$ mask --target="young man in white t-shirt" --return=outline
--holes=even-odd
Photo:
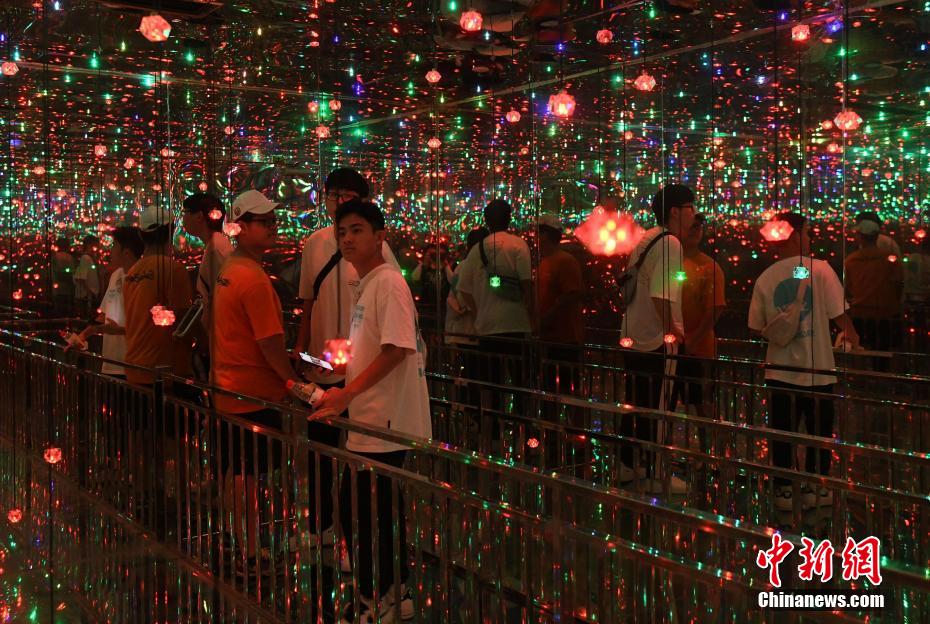
[[[83,240],[82,254],[77,267],[74,273],[75,297],[78,314],[87,318],[96,316],[95,310],[99,301],[100,291],[100,280],[96,257],[98,252],[99,238],[93,235],[86,235]]]
[[[116,267],[110,277],[107,289],[102,300],[97,324],[90,325],[79,334],[85,341],[91,336],[101,334],[103,338],[102,355],[107,361],[102,363],[101,373],[116,377],[125,377],[124,367],[116,362],[124,361],[126,352],[125,329],[125,314],[123,302],[123,282],[126,274],[144,253],[144,245],[139,228],[123,226],[115,229],[112,234],[113,242],[111,253],[111,264]]]
[[[315,367],[307,367],[299,358],[299,352],[305,352],[317,357],[323,357],[327,341],[348,338],[352,311],[354,306],[354,289],[360,279],[353,265],[340,255],[334,226],[330,225],[312,233],[305,242],[302,253],[299,292],[303,305],[301,323],[292,356],[298,369],[304,368],[304,376],[324,389],[344,386],[344,376]],[[358,171],[348,168],[337,168],[330,172],[324,184],[326,212],[330,219],[334,221],[338,205],[353,199],[366,199],[370,191],[368,183]],[[308,437],[318,443],[336,447],[339,443],[339,430],[320,422],[309,422]],[[332,498],[324,492],[320,496],[320,527],[326,529],[332,525]],[[320,462],[319,482],[327,489],[333,478],[331,462]],[[387,243],[382,242],[383,259],[396,267],[397,263]],[[316,462],[311,458],[309,465],[309,483],[316,483]],[[312,518],[310,525],[316,527],[316,519]]]
[[[790,225],[791,235],[786,239],[774,242],[782,257],[765,270],[755,282],[748,317],[748,328],[760,335],[769,323],[796,300],[803,281],[807,281],[797,332],[793,340],[783,348],[769,341],[766,358],[766,385],[772,389],[770,424],[771,428],[798,432],[802,416],[808,435],[832,437],[834,410],[833,398],[814,398],[810,393],[832,394],[836,378],[833,372],[835,365],[830,327],[830,320],[839,328],[854,347],[858,347],[859,339],[852,322],[846,313],[847,307],[842,283],[826,261],[811,258],[809,227],[805,217],[796,213],[781,213],[774,219]],[[806,472],[824,475],[829,473],[831,454],[829,450],[807,448]],[[772,440],[773,465],[783,468],[793,469],[794,444]],[[775,478],[775,508],[786,511],[793,509],[793,494],[789,479]],[[832,505],[832,491],[820,487],[816,492],[803,488],[801,504],[803,508]]]
[[[394,431],[415,438],[431,438],[429,398],[425,374],[425,349],[420,335],[413,297],[403,275],[383,257],[385,227],[383,214],[374,203],[352,200],[339,206],[335,220],[340,248],[345,259],[353,265],[360,279],[351,320],[351,356],[346,367],[345,388],[331,387],[319,402],[316,414],[332,416],[348,408],[350,421]],[[354,562],[358,573],[362,613],[343,613],[344,622],[374,622],[377,610],[382,618],[391,615],[407,620],[413,616],[413,602],[404,589],[400,607],[395,610],[395,592],[388,589],[394,582],[403,583],[407,574],[403,501],[398,504],[399,552],[394,550],[392,508],[392,481],[383,475],[376,478],[379,585],[377,594],[384,597],[380,605],[374,603],[371,510],[371,471],[358,473],[357,499],[350,508],[357,508],[359,544],[359,561]],[[346,449],[376,461],[396,467],[403,465],[409,447],[352,431],[348,434]],[[351,551],[352,521],[347,512],[343,517],[343,530]],[[350,479],[344,479],[342,500],[351,502]],[[401,579],[394,579],[394,558],[400,558]]]
[[[684,341],[684,328],[681,303],[683,256],[681,241],[689,231],[695,219],[694,194],[687,186],[670,183],[658,191],[651,202],[657,225],[646,232],[629,258],[628,265],[632,267],[646,253],[638,274],[634,297],[628,304],[622,323],[622,345],[629,347],[623,358],[628,371],[627,394],[629,402],[643,408],[667,410],[674,408],[669,403],[675,372],[676,359],[665,356],[676,355]],[[655,468],[654,453],[648,453],[643,465],[634,473],[634,447],[621,448],[621,480],[631,480],[635,474],[652,476]],[[646,417],[624,420],[624,435],[652,442],[657,440],[657,421]],[[670,491],[674,494],[684,493],[686,484],[676,476],[670,475]],[[650,478],[647,489],[658,491],[663,485],[658,481]]]

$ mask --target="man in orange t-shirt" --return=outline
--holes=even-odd
[[[144,210],[140,220],[141,233],[145,246],[143,256],[126,274],[123,290],[123,301],[125,313],[126,347],[125,361],[128,365],[125,371],[127,381],[140,385],[150,385],[155,381],[152,372],[138,368],[169,367],[172,374],[184,377],[191,376],[191,340],[173,338],[173,322],[169,323],[170,315],[165,312],[157,316],[152,307],[161,306],[178,320],[182,318],[192,301],[191,285],[185,268],[170,256],[171,244],[174,226],[168,208],[151,205]],[[164,324],[156,324],[160,318]]]
[[[274,245],[277,231],[275,209],[278,205],[256,190],[249,190],[236,197],[230,212],[230,220],[238,226],[237,247],[224,263],[213,292],[212,336],[213,346],[211,376],[216,387],[271,402],[281,402],[287,398],[287,381],[300,382],[293,368],[285,347],[281,303],[261,263],[263,254]],[[255,529],[258,504],[258,477],[268,472],[269,459],[273,470],[281,467],[281,444],[273,440],[269,457],[268,438],[232,423],[223,423],[219,451],[229,506],[227,511],[233,515],[236,533],[241,538],[243,514],[246,522],[248,557],[256,557]],[[277,410],[218,392],[214,395],[216,410],[243,418],[263,427],[281,429],[281,416]],[[240,508],[242,500],[246,501],[245,509]]]
[[[712,258],[700,251],[699,246],[703,236],[706,216],[698,214],[683,241],[683,265],[685,280],[682,285],[682,314],[685,333],[684,351],[682,355],[687,356],[679,363],[677,375],[682,378],[677,385],[677,398],[687,405],[695,405],[699,415],[704,415],[704,387],[708,379],[714,376],[713,367],[695,358],[712,359],[716,357],[716,344],[715,327],[726,306],[725,293],[725,278],[721,267]]]

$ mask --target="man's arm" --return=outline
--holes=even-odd
[[[561,294],[550,309],[546,311],[540,309],[541,320],[546,321],[557,318],[559,313],[582,300],[582,292],[580,289]]]
[[[299,358],[299,352],[304,351],[308,348],[309,344],[312,311],[313,305],[313,301],[308,299],[304,299],[300,325],[292,356],[295,360]]]
[[[831,319],[838,329],[843,332],[846,339],[851,344],[853,348],[860,348],[860,339],[858,334],[850,317],[845,312],[838,317]]]
[[[316,406],[315,417],[334,415],[341,413],[347,409],[352,400],[381,381],[409,355],[414,350],[402,348],[392,344],[385,344],[378,355],[364,371],[344,388],[333,387],[327,390],[324,396]]]
[[[266,361],[283,381],[292,380],[295,382],[301,382],[292,366],[286,350],[284,340],[284,334],[278,334],[257,340],[257,343]]]
[[[652,297],[656,312],[662,322],[663,332],[666,334],[672,333],[680,344],[685,342],[685,337],[680,329],[674,321],[672,314],[672,302],[667,299]]]

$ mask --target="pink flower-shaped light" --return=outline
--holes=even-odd
[[[224,233],[229,237],[233,237],[238,235],[241,230],[241,226],[237,223],[233,222],[229,222],[224,225]]]
[[[223,213],[217,209],[213,209],[207,214],[208,218],[214,221],[221,219],[223,217]],[[207,189],[202,189],[205,190]]]
[[[615,256],[630,254],[642,238],[644,231],[633,219],[631,214],[608,211],[598,205],[592,212],[586,220],[575,230],[575,234],[591,253],[596,255]]]
[[[103,144],[97,144],[94,148],[94,154],[98,157],[102,157],[106,156],[108,152],[108,148]]]
[[[463,30],[467,32],[476,32],[481,30],[483,19],[481,13],[473,10],[462,12],[460,19],[460,25]]]
[[[310,114],[314,114],[318,113],[320,105],[317,101],[312,101],[308,103],[308,111]]]
[[[611,30],[607,29],[602,29],[597,31],[596,35],[596,39],[599,43],[603,44],[607,44],[613,41],[613,34]]]
[[[123,165],[125,169],[130,169],[136,165],[134,164],[136,164],[134,159],[130,157],[125,160]]]
[[[848,131],[855,131],[863,121],[861,117],[851,109],[845,109],[836,115],[834,122],[836,127],[845,132]]]
[[[778,220],[773,220],[766,223],[760,228],[760,232],[765,240],[769,242],[783,241],[789,239],[794,230],[788,221]]]
[[[438,149],[442,144],[440,139],[436,137],[433,137],[428,140],[427,144],[430,149]]]
[[[549,112],[557,117],[568,118],[573,114],[576,106],[575,98],[564,89],[558,93],[550,96],[548,104]]]
[[[315,130],[316,136],[320,139],[325,139],[331,137],[331,132],[328,126],[323,125],[319,125]]]
[[[809,40],[811,33],[810,26],[805,24],[801,24],[793,27],[791,31],[791,37],[793,41],[798,42],[803,42]]]
[[[425,77],[427,81],[432,84],[438,83],[442,77],[440,72],[435,69],[432,69],[426,73]]]
[[[139,30],[146,39],[153,42],[162,42],[167,40],[170,35],[171,30],[171,26],[164,18],[156,14],[143,17],[139,26]]]
[[[638,76],[634,82],[634,87],[641,91],[648,92],[653,90],[657,84],[655,79],[648,72],[644,71]]]
[[[153,322],[156,326],[163,327],[167,327],[173,325],[175,321],[175,316],[174,312],[160,305],[151,307],[150,312],[152,316]]]
[[[12,77],[16,75],[19,71],[18,65],[12,61],[5,61],[0,66],[0,70],[4,76]]]
[[[509,110],[505,116],[506,120],[510,123],[516,123],[520,121],[521,117],[521,113],[516,110]]]
[[[56,447],[48,447],[44,452],[44,460],[48,463],[53,465],[59,463],[62,458],[62,452],[60,448]]]
[[[342,107],[342,105],[341,101],[337,99],[334,99],[329,102],[329,107],[331,111],[335,112],[339,111]]]
[[[12,524],[17,524],[22,520],[23,514],[21,510],[17,508],[15,508],[8,511],[7,517],[8,521]]]

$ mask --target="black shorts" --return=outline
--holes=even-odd
[[[249,428],[220,418],[219,422],[220,434],[216,451],[220,458],[221,469],[224,474],[232,468],[233,474],[251,476],[268,473],[280,467],[282,452],[282,444],[280,440],[270,438],[263,434],[254,432]],[[272,409],[264,409],[256,411],[243,413],[234,415],[257,425],[280,431],[282,424],[281,413]]]

